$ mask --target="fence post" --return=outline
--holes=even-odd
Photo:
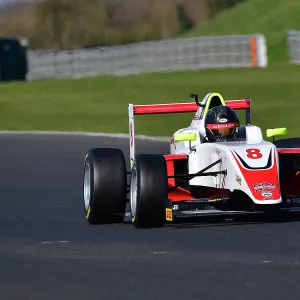
[[[268,63],[267,52],[266,38],[262,35],[256,35],[250,37],[250,51],[251,59],[253,67],[267,67]]]

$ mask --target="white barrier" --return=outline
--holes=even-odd
[[[290,62],[296,64],[300,64],[300,31],[288,31],[287,36],[288,50],[289,58]]]
[[[233,68],[266,67],[268,63],[267,60],[267,50],[265,38],[261,35],[232,35],[228,36],[201,37],[195,38],[186,38],[129,44],[129,45],[55,52],[45,51],[29,51],[29,70],[28,79],[53,78],[61,78],[65,77],[74,78],[101,75],[105,74],[116,75],[125,75],[155,72],[182,70],[191,70],[213,68]]]

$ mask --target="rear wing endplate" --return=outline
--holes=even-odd
[[[131,169],[133,166],[135,155],[135,146],[134,115],[159,114],[168,114],[181,113],[196,112],[200,108],[196,103],[187,103],[177,103],[161,104],[139,105],[128,104],[129,120],[130,158]],[[228,106],[235,110],[246,110],[246,124],[249,125],[251,124],[251,118],[250,109],[251,99],[241,99],[239,100],[229,100],[225,101],[226,106]]]

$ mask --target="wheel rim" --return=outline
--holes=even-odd
[[[131,178],[130,194],[130,198],[131,210],[132,217],[135,217],[136,213],[137,193],[137,180],[136,171],[135,167],[132,171]]]
[[[90,202],[90,186],[91,188],[90,181],[90,166],[88,162],[86,162],[84,172],[84,201],[85,209],[88,210]]]

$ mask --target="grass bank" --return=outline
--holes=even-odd
[[[300,30],[300,24],[299,20],[300,12],[300,2],[293,0],[249,0],[237,5],[230,9],[226,9],[218,14],[217,13],[216,17],[197,28],[195,28],[184,34],[185,37],[196,36],[225,35],[223,34],[250,34],[257,33],[264,34],[267,41],[269,62],[271,66],[284,64],[288,62],[288,55],[286,35],[287,31],[292,30]]]
[[[85,78],[74,80],[44,80],[26,83],[16,83],[0,84],[0,130],[33,130],[88,131],[115,132],[128,133],[128,116],[127,107],[128,103],[136,104],[182,102],[188,101],[190,92],[197,92],[201,97],[210,92],[221,92],[226,99],[234,99],[246,97],[252,97],[253,113],[252,112],[253,122],[263,128],[288,126],[290,136],[300,135],[299,112],[300,107],[299,94],[300,89],[299,80],[299,66],[280,66],[267,69],[246,69],[208,70],[196,72],[183,72],[148,74],[124,77],[107,77]],[[137,133],[155,135],[169,135],[178,128],[188,126],[192,118],[192,114],[173,115],[137,116],[136,123]]]

